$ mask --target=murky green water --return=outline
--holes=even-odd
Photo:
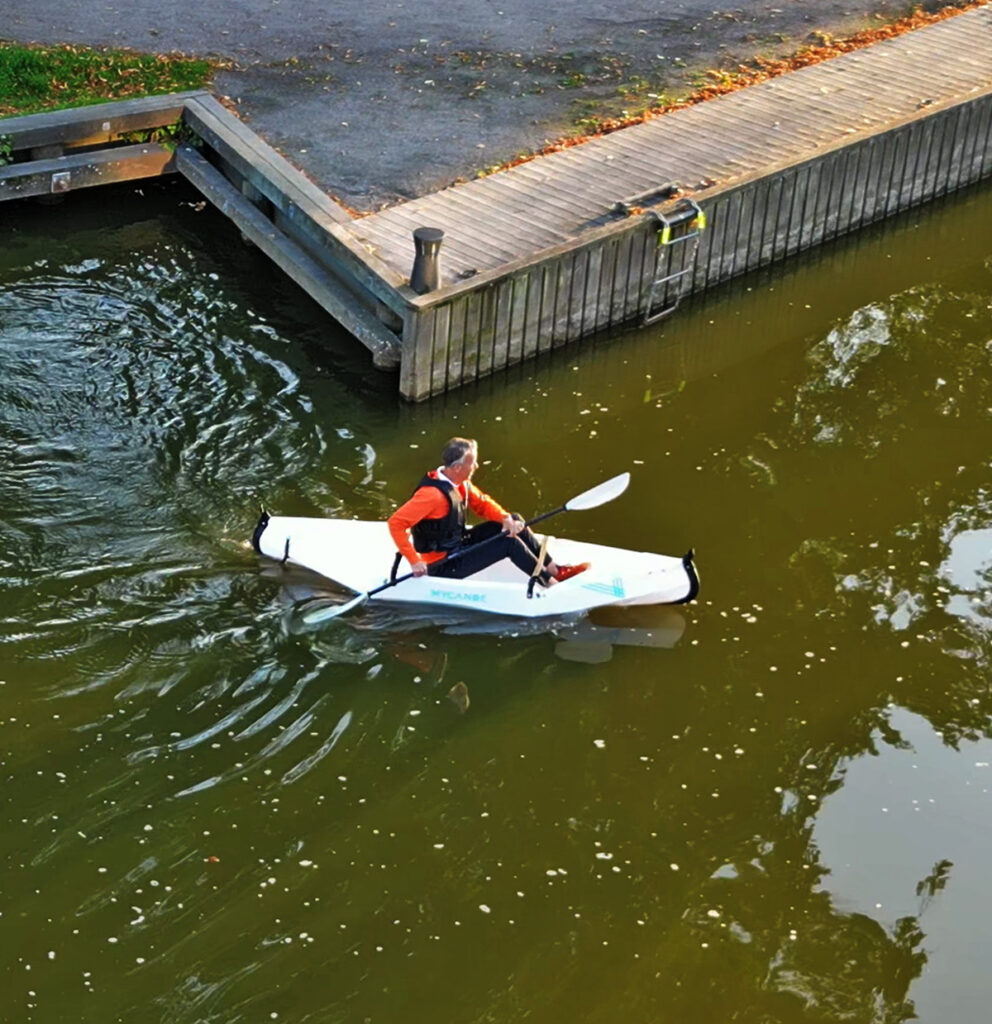
[[[327,1022],[822,1021],[985,1020],[992,991],[986,964],[992,824],[989,657],[992,638],[992,197],[987,188],[708,298],[652,333],[577,347],[426,407],[404,407],[361,355],[221,223],[182,194],[91,193],[64,207],[5,210],[0,293],[0,1021]],[[286,513],[382,517],[408,492],[451,433],[475,434],[488,461],[478,481],[525,515],[540,512],[628,467],[635,480],[621,501],[559,520],[555,529],[592,540],[675,553],[695,544],[704,585],[698,604],[530,632],[511,624],[409,619],[375,607],[308,633],[294,604],[314,594],[312,582],[262,572],[245,544],[260,505]],[[446,694],[464,681],[472,703],[463,715]]]

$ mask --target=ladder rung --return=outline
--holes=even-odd
[[[662,278],[656,279],[652,282],[652,287],[655,288],[670,281],[676,280],[690,273],[695,268],[689,267],[691,268],[685,268]]]
[[[676,302],[669,306],[663,308],[657,312],[649,315],[646,315],[643,321],[643,325],[649,325],[654,323],[673,312],[677,308],[678,302]]]
[[[689,241],[699,237],[700,233],[698,230],[671,238],[671,236],[667,242],[659,242],[659,245],[664,244],[666,247],[675,245],[679,243]]]

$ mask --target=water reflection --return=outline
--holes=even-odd
[[[598,663],[609,661],[616,646],[674,647],[687,627],[685,618],[674,606],[606,607],[576,615],[527,619],[496,616],[463,608],[422,607],[378,601],[364,605],[344,617],[326,618],[326,611],[347,604],[355,595],[337,588],[333,582],[295,566],[284,566],[263,559],[260,574],[279,586],[287,607],[282,621],[288,634],[317,636],[322,649],[341,640],[343,649],[347,650],[349,630],[386,634],[440,631],[445,634],[515,639],[522,637],[548,635],[558,640],[553,653],[566,660]]]
[[[834,903],[851,911],[885,920],[891,932],[917,936],[916,945],[931,951],[926,983],[915,1000],[920,1019],[928,1019],[952,1003],[969,1019],[978,1019],[981,1012],[971,979],[981,957],[981,939],[989,913],[987,894],[971,887],[971,880],[984,871],[985,845],[990,834],[984,820],[992,789],[988,777],[992,744],[986,739],[970,747],[963,756],[956,755],[924,719],[897,707],[888,710],[888,734],[875,734],[876,756],[856,758],[844,766],[844,785],[823,805],[813,838],[829,871],[822,882]]]

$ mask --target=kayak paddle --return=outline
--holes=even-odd
[[[526,521],[525,526],[531,526],[562,512],[586,510],[598,507],[620,496],[626,489],[630,480],[630,472],[624,472],[568,500],[561,506]],[[359,595],[342,604],[323,607],[303,616],[304,624],[313,625],[343,615],[362,605],[373,596],[416,576],[411,571]],[[496,539],[498,535],[474,545],[470,550],[476,550]],[[465,548],[450,555],[448,561],[456,560],[470,548]]]

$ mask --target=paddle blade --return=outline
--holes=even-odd
[[[343,615],[363,604],[368,598],[368,593],[363,593],[344,603],[328,605],[306,612],[301,616],[303,623],[309,626],[318,624]]]
[[[630,472],[624,472],[569,500],[564,507],[567,511],[580,510],[586,510],[597,507],[610,501],[621,495],[626,489],[630,481]]]

